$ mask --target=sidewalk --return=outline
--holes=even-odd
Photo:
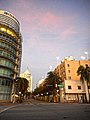
[[[1,104],[0,102],[0,106],[10,106],[14,104],[10,102],[2,102]]]

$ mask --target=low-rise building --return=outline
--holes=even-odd
[[[86,99],[86,93],[84,84],[82,84],[82,81],[78,80],[64,80],[63,84],[64,86],[64,87],[60,89],[61,95],[61,102],[73,102],[71,101],[76,102],[82,102],[82,100],[85,101]]]

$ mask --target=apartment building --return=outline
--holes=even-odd
[[[77,71],[79,66],[81,65],[85,66],[87,63],[90,67],[90,60],[76,60],[72,58],[74,57],[69,56],[71,57],[65,57],[65,59],[61,61],[60,65],[59,65],[55,68],[54,73],[61,77],[63,81],[66,80],[80,80],[80,76],[77,76]]]
[[[63,86],[65,87],[61,88],[60,87],[60,91],[61,97],[60,96],[61,102],[68,101],[75,101],[80,102],[83,97],[84,102],[85,101],[87,96],[86,97],[87,89],[89,88],[85,88],[88,86],[83,85],[81,81],[80,80],[80,76],[77,75],[77,71],[79,66],[81,65],[85,66],[87,64],[89,67],[90,65],[90,60],[76,60],[72,58],[74,57],[69,56],[71,57],[65,57],[65,59],[61,61],[60,65],[59,65],[55,68],[54,73],[61,77],[63,82]]]

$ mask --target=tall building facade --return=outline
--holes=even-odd
[[[32,77],[29,70],[28,71],[28,67],[25,72],[20,74],[20,77],[25,78],[28,80],[29,84],[27,91],[31,93],[32,93]]]
[[[14,79],[19,76],[20,72],[21,61],[22,51],[22,38],[20,32],[20,26],[19,22],[16,18],[15,16],[10,13],[6,11],[0,10],[0,101],[5,101],[3,100],[7,101],[11,100],[11,97],[14,91],[14,87],[11,86],[14,86]]]
[[[66,57],[65,59],[61,61],[61,64],[56,67],[54,71],[55,73],[56,74],[61,77],[63,81],[66,80],[80,80],[80,76],[77,76],[77,71],[79,66],[82,65],[85,67],[86,64],[90,66],[90,60],[76,60],[70,57]]]

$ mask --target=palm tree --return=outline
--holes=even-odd
[[[29,83],[27,79],[25,78],[18,77],[17,79],[16,77],[16,85],[18,92],[21,92],[24,96],[26,91],[27,91],[28,85]]]
[[[59,85],[62,81],[61,78],[55,74],[53,73],[55,72],[51,71],[47,73],[47,78],[45,80],[47,86],[49,86],[49,88],[53,90],[54,103],[55,102],[57,102],[56,98],[57,94],[56,95],[57,91],[58,83]]]
[[[57,87],[57,85],[61,83],[62,81],[60,77],[53,73],[55,72],[51,71],[47,73],[47,77],[46,78],[43,82],[43,84],[36,88],[33,93],[35,95],[39,94],[40,95],[41,94],[46,95],[46,93],[50,94],[48,95],[53,94],[54,102],[57,102],[56,98],[57,94],[56,95],[57,91],[56,93]],[[52,93],[51,94],[51,92],[52,92]]]
[[[84,83],[86,93],[87,101],[88,103],[90,98],[89,97],[89,93],[88,86],[90,83],[90,68],[86,63],[86,67],[85,67],[81,65],[79,67],[77,71],[77,75],[80,75],[80,80],[82,80],[83,85]]]

